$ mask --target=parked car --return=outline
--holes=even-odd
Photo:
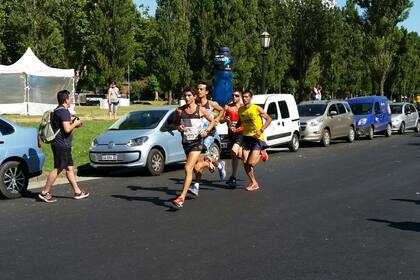
[[[392,130],[401,134],[404,134],[407,129],[412,129],[417,132],[420,130],[419,117],[418,111],[412,104],[404,102],[399,103],[394,103],[390,104],[391,114],[392,126]]]
[[[367,136],[368,139],[373,139],[375,133],[384,133],[388,137],[390,137],[392,133],[391,112],[388,99],[384,96],[368,96],[364,97],[360,97],[354,98],[347,100],[350,106],[355,117],[356,127],[356,136]]]
[[[92,142],[89,154],[90,160],[90,165],[95,168],[124,167],[145,167],[151,175],[160,175],[164,170],[165,165],[172,163],[181,162],[186,160],[185,154],[181,142],[181,135],[173,125],[173,121],[176,107],[172,106],[165,106],[151,109],[133,111],[126,114],[113,124],[108,130],[97,137]],[[220,139],[216,138],[210,152],[214,158],[218,159],[220,155]]]
[[[347,142],[353,142],[355,138],[355,131],[354,116],[347,102],[343,101],[334,101],[307,101],[301,102],[298,106],[299,114],[300,118],[301,138],[302,141],[320,142],[325,147],[329,146],[332,139],[347,138]]]
[[[45,157],[41,149],[41,144],[38,138],[38,134],[35,128],[22,127],[0,116],[0,194],[7,198],[15,198],[19,197],[27,190],[29,179],[33,177],[41,175],[45,161]]]
[[[271,124],[264,130],[265,141],[269,147],[271,147],[287,145],[290,151],[295,152],[299,149],[299,139],[300,135],[299,130],[299,116],[297,106],[293,95],[289,94],[262,94],[253,96],[252,103],[258,105],[265,110],[272,119]],[[220,124],[216,127],[221,139],[223,149],[230,149],[230,145],[227,133],[228,129],[226,124]]]

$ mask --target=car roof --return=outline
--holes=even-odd
[[[332,101],[326,100],[312,100],[308,101],[303,101],[298,104],[299,105],[307,105],[314,104],[325,105],[331,102]]]
[[[367,102],[388,100],[387,97],[383,96],[364,96],[362,97],[357,97],[351,98],[347,100],[350,104],[352,102],[356,103]]]
[[[283,100],[286,100],[292,97],[294,97],[290,94],[255,94],[252,99],[252,103],[257,104],[265,104],[268,98],[269,99],[271,97],[278,97]]]
[[[171,105],[164,105],[166,106],[161,106],[149,108],[144,108],[136,110],[131,111],[129,112],[133,112],[150,111],[160,111],[164,110],[169,111],[174,109],[178,107],[179,106]]]

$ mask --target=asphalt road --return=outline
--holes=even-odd
[[[200,197],[188,200],[182,210],[174,211],[168,203],[182,187],[183,166],[176,166],[159,177],[149,177],[140,172],[112,173],[102,179],[80,182],[81,186],[91,192],[91,197],[80,201],[72,200],[69,185],[57,186],[53,193],[60,199],[56,204],[39,203],[34,197],[0,201],[0,279],[242,279],[382,279],[420,279],[420,196],[416,195],[420,188],[420,134],[411,133],[403,136],[394,135],[390,138],[379,136],[372,141],[362,140],[351,143],[335,143],[326,149],[310,144],[293,154],[285,150],[272,153],[268,162],[257,165],[256,172],[262,190],[250,193],[244,191],[246,180],[236,189],[227,189],[212,173],[204,177],[209,180],[201,189]],[[245,178],[241,169],[240,177]]]

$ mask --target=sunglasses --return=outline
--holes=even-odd
[[[233,97],[240,97],[240,95],[238,94],[233,94]]]

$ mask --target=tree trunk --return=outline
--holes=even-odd
[[[383,96],[384,96],[384,90],[386,78],[386,76],[384,72],[381,77],[380,84],[380,95]]]
[[[172,105],[172,90],[169,90],[168,95],[168,104],[171,105]]]

